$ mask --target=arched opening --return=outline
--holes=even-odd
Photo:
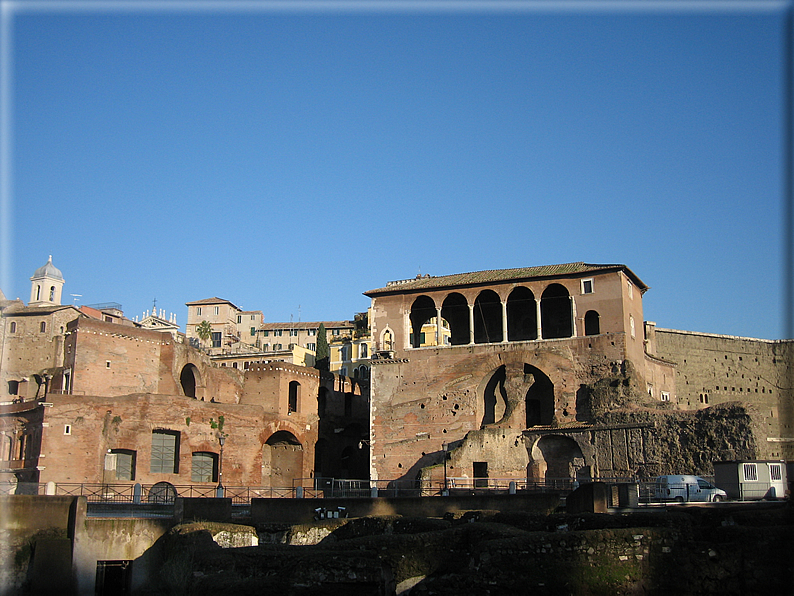
[[[300,383],[296,381],[291,381],[289,384],[288,407],[288,413],[293,413],[298,412],[299,405],[300,391]]]
[[[549,339],[571,337],[573,333],[572,326],[572,308],[569,294],[565,287],[559,284],[550,284],[543,293],[541,299],[541,316],[542,338]]]
[[[532,375],[535,381],[530,387],[525,397],[526,415],[526,427],[529,428],[539,425],[551,425],[554,419],[554,387],[552,382],[547,375],[537,368],[528,364],[524,364],[524,371],[525,376]]]
[[[585,333],[587,336],[600,334],[600,318],[599,313],[593,310],[590,310],[586,312],[584,319]]]
[[[450,345],[465,345],[469,343],[470,339],[469,316],[469,309],[467,301],[465,297],[459,293],[453,292],[446,297],[442,305],[442,318],[448,322],[450,330]]]
[[[329,443],[327,439],[319,439],[315,445],[314,470],[314,475],[315,479],[333,475],[333,473],[329,466],[330,465],[329,450]],[[315,488],[320,488],[316,482],[315,484]]]
[[[318,393],[318,417],[324,417],[326,413],[328,393],[328,389],[325,387],[320,387]]]
[[[503,337],[502,328],[502,310],[500,298],[493,290],[484,290],[478,296],[475,301],[474,310],[474,337],[475,343],[490,343],[501,342]]]
[[[411,329],[410,346],[416,348],[432,344],[422,331],[422,327],[432,319],[436,317],[436,310],[434,301],[429,297],[424,295],[417,298],[413,303],[410,315]]]
[[[507,397],[504,385],[506,378],[506,367],[502,365],[494,371],[485,388],[483,397],[484,401],[484,413],[481,425],[483,427],[490,424],[494,424],[497,420],[501,420],[506,410],[507,402]]]
[[[197,389],[200,385],[199,381],[200,377],[198,370],[194,364],[188,364],[183,367],[180,376],[180,383],[185,396],[196,398],[197,396]]]
[[[548,484],[570,485],[570,481],[590,478],[589,467],[585,466],[584,456],[578,444],[572,438],[556,435],[548,435],[540,438],[531,450],[530,463],[528,467],[528,480],[536,481],[544,481]]]
[[[263,452],[263,481],[269,477],[270,487],[282,488],[293,487],[303,474],[303,448],[298,439],[291,432],[282,430],[275,433],[267,440]]]
[[[508,341],[521,341],[537,339],[537,317],[535,297],[532,291],[525,287],[519,286],[514,289],[508,297],[507,306]]]

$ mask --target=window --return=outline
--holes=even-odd
[[[201,316],[202,314],[202,309],[201,307],[197,307],[196,310],[196,314],[197,316]]]
[[[292,329],[289,331],[289,335],[292,337],[297,337],[299,332],[297,329]]]
[[[214,313],[215,315],[219,315],[219,306],[215,306],[214,309]]]
[[[49,301],[54,301],[55,297],[55,287],[53,286],[50,288]]]
[[[288,413],[298,412],[298,410],[300,391],[300,384],[296,381],[291,381],[289,384],[288,407]]]
[[[217,348],[221,347],[222,337],[222,336],[221,332],[212,332],[212,346],[213,348]]]
[[[16,333],[17,327],[17,323],[15,322],[11,322],[10,325],[10,333]]]
[[[292,350],[295,346],[295,344],[293,343],[289,343],[288,346],[288,350]]]
[[[653,385],[649,383],[648,385],[647,383],[647,391],[650,397],[653,397]]]
[[[106,368],[111,368],[111,361],[107,360],[109,361],[106,361]]]
[[[39,301],[41,298],[41,286],[39,285],[37,285],[36,294],[36,301]]]
[[[281,345],[283,344],[277,343],[273,345],[273,349],[274,351],[278,351],[282,350],[283,346]]]
[[[255,336],[256,332],[256,328],[252,326],[251,328],[250,326],[250,334],[251,336]]]
[[[192,459],[191,482],[217,482],[218,478],[218,455],[211,452],[193,452]]]
[[[281,337],[283,333],[283,330],[279,329],[275,329],[277,330],[273,330],[273,333],[274,337]]]
[[[316,351],[316,343],[310,342],[305,344],[307,350]]]
[[[669,392],[662,391],[660,397],[661,401],[664,402],[669,402],[670,400],[670,396]]]
[[[708,404],[709,402],[709,395],[706,393],[702,393],[699,395],[699,399],[700,403],[704,404]]]
[[[237,321],[238,324],[242,322],[242,317],[243,316],[239,315],[238,314]]]
[[[307,333],[308,333],[309,336],[316,336],[317,334],[317,329],[309,329]]]
[[[586,279],[581,281],[581,294],[589,294],[593,293],[593,279]]]
[[[64,427],[64,435],[71,435],[71,431],[72,429],[71,425],[67,424]]]
[[[628,296],[631,300],[633,297],[633,285],[630,280],[629,282],[628,280],[627,285],[628,292]]]
[[[46,322],[42,321],[40,324],[40,332],[42,333],[46,332]]]
[[[152,434],[152,445],[150,473],[161,473],[178,474],[179,435],[179,431],[163,430],[154,430]]]
[[[263,336],[265,337],[269,337],[269,332],[270,331],[266,330],[263,332]]]
[[[753,463],[744,463],[743,466],[744,481],[758,481],[757,464]]]
[[[332,335],[337,336],[341,334],[341,329],[337,328],[333,329],[332,330]]]
[[[769,468],[770,476],[771,481],[782,481],[782,471],[781,464],[769,464]]]
[[[11,395],[18,395],[19,387],[19,381],[15,380],[12,380],[8,381],[8,393]]]
[[[264,343],[262,347],[263,351],[269,351],[270,347],[271,346],[267,343]]]
[[[368,357],[368,349],[367,344],[360,344],[359,351],[359,358],[363,359]]]
[[[256,319],[256,315],[251,315],[250,318],[251,321],[255,321]]]
[[[110,453],[116,455],[116,480],[122,480],[131,481],[135,480],[136,455],[136,451],[123,449],[114,449]]]
[[[635,338],[635,323],[634,319],[632,315],[630,315],[629,318],[630,330],[630,334],[632,338]]]

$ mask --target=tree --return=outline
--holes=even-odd
[[[317,334],[316,350],[315,359],[315,368],[328,371],[330,362],[330,349],[328,344],[326,330],[324,324],[321,322]]]
[[[212,327],[208,320],[204,320],[196,326],[196,333],[201,340],[205,342],[211,338],[212,334]]]

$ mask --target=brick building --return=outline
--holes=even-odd
[[[710,458],[763,453],[758,411],[739,413],[741,430],[731,429],[720,412],[684,415],[692,396],[681,372],[682,353],[660,347],[669,344],[656,332],[657,351],[646,349],[641,298],[648,287],[625,265],[572,264],[489,271],[397,281],[364,293],[372,299],[372,332],[375,354],[372,361],[371,472],[373,479],[412,479],[438,475],[447,450],[449,475],[460,478],[579,479],[597,476],[653,476],[675,466],[707,466]],[[696,434],[713,433],[710,450],[699,446],[681,447],[676,436],[694,427]],[[426,336],[427,321],[442,321],[436,329],[449,329],[449,339]],[[682,351],[702,349],[698,342]]]

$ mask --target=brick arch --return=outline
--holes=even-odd
[[[420,340],[422,326],[437,315],[435,301],[429,296],[425,295],[421,295],[413,301],[409,317],[410,319],[411,339],[410,346],[416,348],[423,346]]]
[[[202,392],[203,386],[199,369],[195,364],[189,362],[185,365],[183,367],[180,373],[180,386],[184,395],[188,397],[198,398],[203,397]]]
[[[585,464],[585,457],[579,444],[572,438],[560,435],[542,435],[534,443],[529,450],[530,460],[527,471],[528,481],[560,482],[564,483],[589,477],[589,468]]]

